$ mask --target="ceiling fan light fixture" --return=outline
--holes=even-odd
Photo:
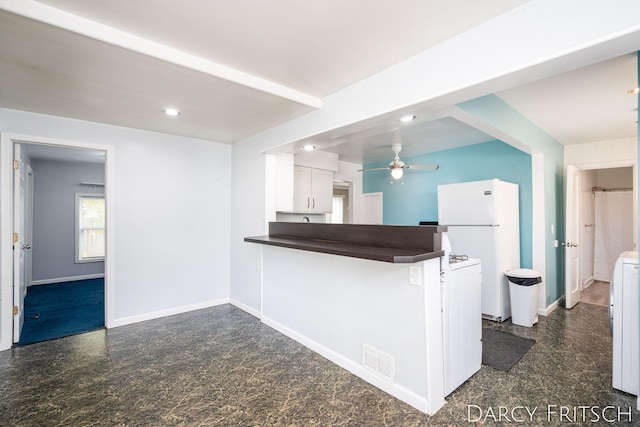
[[[397,179],[395,180],[402,178],[403,174],[403,169],[401,168],[395,168],[391,169],[391,174],[392,178]]]
[[[408,123],[416,119],[418,117],[414,115],[407,115],[400,118],[400,121],[404,123]]]

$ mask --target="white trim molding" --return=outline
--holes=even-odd
[[[547,316],[555,310],[555,309],[564,304],[565,296],[564,298],[564,294],[562,297],[555,301],[544,309],[538,309],[538,314],[543,316]]]
[[[75,281],[87,280],[103,278],[105,277],[105,273],[99,273],[95,274],[91,274],[79,276],[62,277],[56,278],[45,279],[33,280],[31,283],[32,286],[52,284],[68,282]]]
[[[233,298],[230,298],[230,304],[259,319],[262,319],[262,315],[260,311],[260,310],[254,308],[246,304],[245,304],[238,300]]]
[[[221,298],[214,300],[206,301],[194,304],[173,307],[169,309],[146,313],[138,315],[114,319],[108,328],[112,328],[141,322],[160,318],[189,312],[201,309],[227,304],[229,304],[229,298]]]
[[[12,313],[13,299],[13,262],[11,237],[12,223],[12,176],[13,140],[10,135],[3,132],[0,136],[0,351],[10,349],[13,343],[13,317]]]

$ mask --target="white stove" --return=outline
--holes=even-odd
[[[466,255],[449,254],[448,266],[450,270],[458,270],[458,269],[480,264],[480,259],[470,258]]]
[[[445,395],[450,394],[476,372],[480,369],[482,358],[482,345],[481,338],[482,332],[481,285],[482,281],[481,270],[481,261],[464,255],[452,254],[449,240],[447,234],[442,233],[442,248],[445,253],[441,260],[443,299],[443,324],[445,371]]]
[[[442,259],[441,265],[444,272],[481,264],[479,259],[470,258],[466,255],[456,254],[452,252],[451,244],[449,239],[447,233],[443,233],[441,241],[442,241],[442,248],[445,253]]]

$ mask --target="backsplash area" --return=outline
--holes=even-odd
[[[294,213],[283,212],[276,212],[276,221],[281,222],[300,222],[321,223],[325,223],[328,221],[326,219],[327,215],[325,214]]]

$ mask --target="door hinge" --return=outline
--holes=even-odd
[[[17,243],[19,240],[19,233],[13,233],[13,243]]]
[[[13,306],[13,315],[18,315],[19,311],[19,310],[18,306]]]
[[[13,169],[15,170],[19,169],[20,165],[20,164],[19,160],[13,160]]]

